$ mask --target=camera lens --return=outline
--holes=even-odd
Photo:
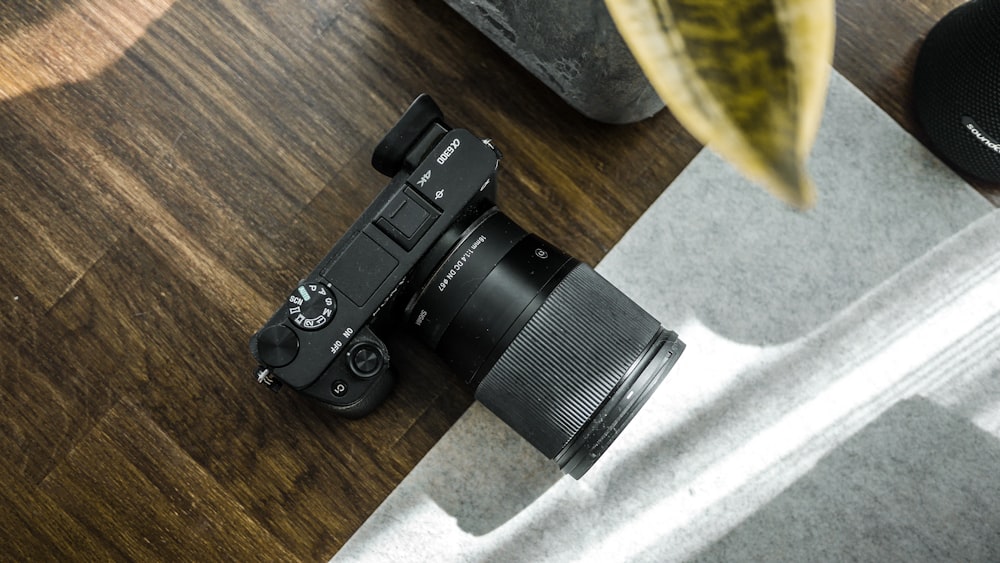
[[[496,209],[489,210],[463,232],[416,293],[404,312],[412,329],[474,388],[476,398],[550,459],[554,459],[565,473],[579,479],[598,459],[639,410],[672,367],[685,347],[676,334],[661,327],[659,322],[589,267],[523,229]]]

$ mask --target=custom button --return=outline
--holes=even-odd
[[[349,388],[347,383],[343,380],[339,379],[333,382],[331,386],[331,391],[333,395],[339,398],[345,396]]]
[[[375,223],[378,228],[406,250],[411,250],[421,237],[430,227],[438,216],[438,212],[419,195],[408,186],[399,193],[384,207]]]

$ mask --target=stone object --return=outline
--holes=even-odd
[[[591,118],[606,123],[630,123],[650,117],[665,106],[645,77],[618,31],[602,0],[554,0],[543,2],[528,0],[444,0],[449,5],[578,111]]]

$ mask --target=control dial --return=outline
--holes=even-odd
[[[336,300],[332,292],[326,285],[317,282],[301,284],[289,297],[287,303],[287,312],[289,320],[298,328],[309,331],[323,328],[333,317],[336,310]]]

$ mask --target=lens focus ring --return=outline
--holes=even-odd
[[[570,442],[597,411],[645,350],[660,328],[659,322],[586,265],[580,264],[568,273],[512,342],[477,388],[476,398],[547,456],[553,458]]]

